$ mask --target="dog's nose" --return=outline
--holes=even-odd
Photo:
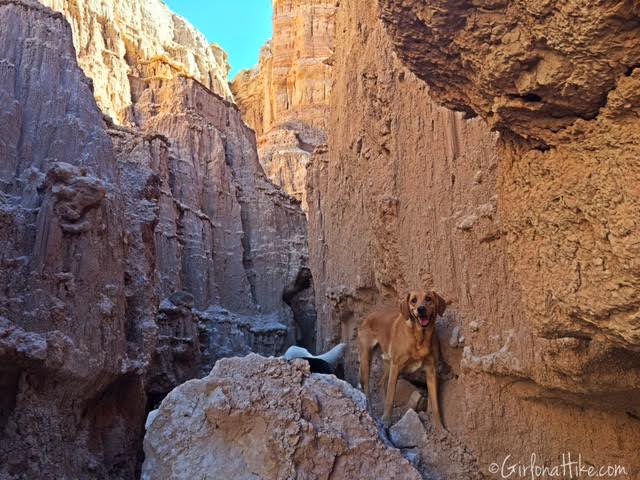
[[[426,307],[422,306],[421,306],[417,308],[418,315],[426,315],[427,311]]]

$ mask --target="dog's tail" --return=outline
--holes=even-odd
[[[296,346],[290,346],[284,355],[285,360],[290,360],[298,358],[310,358],[314,356],[306,349],[302,347]]]
[[[316,357],[326,362],[335,367],[339,361],[343,357],[346,347],[346,343],[340,343],[327,352],[323,354]]]

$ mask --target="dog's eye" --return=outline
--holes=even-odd
[[[416,299],[415,297],[411,299],[411,303],[414,304],[417,302],[417,297]]]
[[[431,297],[425,297],[425,301],[427,302],[431,302],[432,301]]]

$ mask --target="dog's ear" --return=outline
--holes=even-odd
[[[409,303],[409,299],[411,294],[408,292],[401,298],[400,303],[400,309],[402,314],[405,319],[410,319]]]
[[[442,316],[444,313],[446,309],[447,305],[446,301],[439,295],[434,291],[432,291],[432,294],[435,300],[436,306],[436,311],[438,316]]]

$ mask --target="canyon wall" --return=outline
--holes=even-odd
[[[332,58],[334,49],[336,0],[275,0],[273,4],[273,37],[261,50],[259,64],[253,69],[240,72],[233,82],[231,88],[244,119],[256,132],[261,163],[270,179],[300,201],[306,211],[306,171],[312,151],[315,147],[324,143],[326,138],[329,99],[332,81]]]
[[[125,290],[124,200],[117,182],[118,173],[112,145],[91,92],[91,84],[77,65],[69,26],[62,16],[33,2],[1,1],[0,8],[2,27],[0,34],[1,101],[0,106],[2,180],[0,237],[2,241],[1,257],[0,336],[0,430],[0,478],[64,478],[75,473],[82,477],[117,475],[135,467],[145,410],[143,382],[136,371],[137,361],[151,350],[144,340],[129,342],[129,333],[135,329],[127,320],[127,298]]]
[[[638,195],[636,90],[637,72],[629,62],[639,41],[632,2],[621,2],[595,15],[570,2],[557,10],[546,4],[491,2],[476,7],[464,2],[379,1],[342,0],[336,19],[336,47],[327,146],[316,149],[308,172],[309,236],[318,312],[318,339],[322,348],[346,340],[350,345],[345,366],[348,380],[357,383],[357,352],[354,341],[358,323],[375,305],[396,303],[406,288],[432,287],[451,303],[438,325],[444,360],[440,373],[446,434],[432,432],[421,453],[423,474],[441,478],[490,478],[487,467],[511,454],[513,462],[530,463],[532,452],[552,466],[568,451],[595,465],[622,464],[630,473],[640,470],[635,450],[638,439],[640,360],[637,353],[637,218]],[[557,44],[555,53],[544,54],[527,47]],[[574,91],[579,85],[589,86],[583,95]],[[580,48],[591,52],[586,57],[575,52]],[[459,114],[438,104],[462,110]]]
[[[233,98],[227,82],[228,66],[226,53],[216,45],[210,45],[203,35],[182,18],[169,10],[162,0],[149,0],[130,2],[122,0],[115,0],[106,2],[95,0],[77,2],[65,0],[42,0],[42,3],[64,14],[72,28],[74,45],[81,68],[93,81],[94,94],[99,107],[118,124],[136,124],[131,108],[131,94],[130,77],[140,77],[148,61],[162,61],[163,67],[156,70],[156,75],[167,78],[174,77],[175,71],[192,78],[229,101]]]
[[[438,99],[488,119],[491,124],[504,133],[505,174],[501,178],[500,195],[505,201],[506,230],[513,268],[523,288],[527,311],[538,332],[548,338],[568,337],[595,341],[630,351],[640,351],[640,319],[637,292],[640,285],[640,265],[638,258],[640,237],[634,213],[639,205],[637,184],[640,174],[636,159],[638,148],[637,121],[640,43],[640,5],[631,1],[601,2],[589,6],[569,1],[556,8],[544,2],[505,4],[467,6],[445,1],[427,7],[416,2],[382,1],[383,15],[403,61],[435,90]]]
[[[244,123],[225,86],[210,80],[227,68],[210,56],[201,36],[172,16],[148,17],[160,2],[88,2],[79,9],[75,1],[55,3],[61,14],[28,0],[2,0],[0,42],[0,187],[0,263],[0,478],[135,478],[140,464],[143,422],[147,411],[177,384],[208,372],[217,358],[254,351],[274,356],[295,339],[296,313],[314,314],[308,287],[296,288],[299,277],[308,271],[305,217],[299,206],[267,180],[258,160],[254,133]],[[173,40],[152,37],[160,26]],[[115,21],[98,21],[103,8]],[[170,17],[174,29],[154,23]],[[135,44],[122,58],[120,46]],[[177,56],[164,56],[158,45]],[[80,70],[76,53],[89,78]]]

